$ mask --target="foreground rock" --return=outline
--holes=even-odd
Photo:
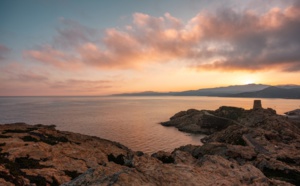
[[[240,166],[251,165],[260,170],[263,174],[269,178],[284,181],[296,185],[300,185],[300,131],[299,126],[296,121],[290,119],[284,116],[277,115],[275,110],[259,108],[256,107],[250,110],[245,110],[240,108],[230,107],[221,107],[215,111],[204,111],[190,110],[177,113],[167,122],[163,122],[162,125],[167,126],[173,126],[186,132],[212,134],[202,139],[203,147],[187,145],[178,149],[187,152],[197,159],[201,159],[208,155],[221,157]],[[218,120],[217,125],[214,123]]]
[[[298,148],[293,154],[287,154],[281,148],[287,148],[287,143],[266,150],[278,149],[280,160],[258,152],[252,147],[230,144],[234,137],[228,139],[228,143],[220,142],[220,137],[216,134],[207,140],[212,141],[201,147],[189,145],[176,149],[171,153],[159,151],[151,156],[142,152],[135,152],[118,143],[94,137],[68,132],[57,131],[53,126],[18,124],[0,125],[0,185],[78,185],[289,185],[289,183],[278,179],[271,179],[265,176],[261,170],[267,167],[271,175],[274,166],[282,172],[291,173],[292,177],[298,175],[299,160],[295,159]],[[297,136],[295,135],[286,140],[295,145]],[[269,140],[277,140],[270,132]],[[271,160],[279,163],[270,164]],[[290,148],[294,150],[295,146]]]

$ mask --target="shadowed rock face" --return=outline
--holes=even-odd
[[[204,146],[187,145],[180,147],[171,152],[160,151],[151,155],[139,151],[135,152],[118,143],[94,137],[68,132],[58,131],[52,126],[17,124],[0,125],[0,185],[58,185],[62,184],[66,186],[73,185],[294,185],[300,184],[300,157],[300,130],[291,121],[282,116],[276,115],[275,111],[271,109],[247,110],[231,107],[221,107],[215,111],[200,111],[192,109],[178,113],[171,118],[169,122],[170,126],[183,127],[187,125],[196,125],[189,128],[190,132],[203,132],[211,134],[203,139]]]
[[[186,111],[182,111],[178,113],[171,117],[169,121],[160,123],[164,126],[173,126],[184,132],[192,133],[211,134],[224,129],[228,127],[229,125],[234,124],[237,119],[241,116],[245,109],[240,108],[223,106],[215,111],[209,111],[205,110],[199,111],[194,109],[190,109]]]

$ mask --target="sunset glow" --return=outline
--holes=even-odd
[[[254,84],[256,82],[254,80],[250,79],[246,80],[245,79],[244,84]]]
[[[100,1],[91,1],[87,2],[77,1],[14,1],[5,0],[0,2],[0,88],[0,96],[75,95],[105,95],[124,92],[155,91],[179,91],[213,87],[256,83],[273,85],[284,84],[300,84],[300,36],[300,4],[297,0],[252,1],[248,0],[244,1],[233,0],[219,1],[157,1],[126,1],[122,2]]]

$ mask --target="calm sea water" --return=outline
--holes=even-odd
[[[247,98],[230,98],[208,97],[0,97],[0,123],[25,122],[31,124],[55,124],[59,130],[70,131],[99,137],[119,142],[129,147],[134,150],[139,150],[150,153],[155,152],[159,150],[170,151],[179,146],[189,144],[196,144],[201,145],[200,139],[203,135],[191,135],[186,133],[180,132],[176,129],[171,127],[164,127],[157,123],[162,121],[166,121],[172,116],[179,111],[191,108],[200,109],[210,109],[214,110],[223,105],[242,107],[248,109],[252,107],[253,99]],[[272,99],[262,99],[263,107],[269,107],[275,109],[280,114],[300,107],[300,100]]]

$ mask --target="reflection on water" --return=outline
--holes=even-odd
[[[57,125],[57,129],[81,133],[100,137],[119,142],[129,147],[134,150],[141,150],[145,152],[154,152],[160,150],[170,151],[182,145],[191,144],[196,144],[201,145],[200,139],[203,135],[192,135],[180,132],[177,129],[160,126],[159,122],[168,120],[170,117],[179,111],[191,108],[200,109],[209,109],[214,110],[223,105],[242,107],[248,109],[252,107],[253,99],[249,98],[230,98],[208,97],[0,97],[0,123],[24,122],[34,124],[38,123],[47,124],[53,124]],[[268,107],[276,109],[279,114],[299,107],[300,100],[268,99],[262,99],[263,107]]]

